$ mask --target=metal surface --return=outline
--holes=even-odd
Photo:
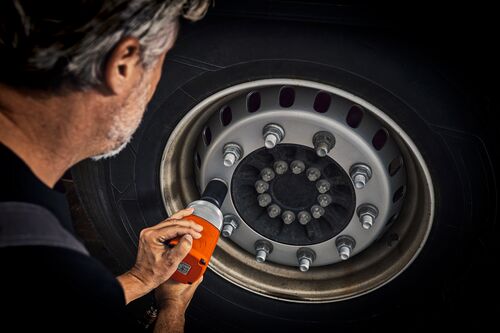
[[[221,91],[201,102],[186,115],[177,126],[166,145],[162,160],[160,181],[162,186],[166,209],[170,213],[180,209],[199,194],[200,183],[195,185],[192,166],[194,149],[204,125],[208,122],[211,116],[236,97],[242,94],[274,86],[278,89],[284,85],[311,89],[317,91],[324,91],[332,94],[332,106],[336,108],[325,113],[330,117],[337,117],[339,121],[344,120],[351,106],[358,105],[374,118],[364,118],[358,129],[354,130],[357,143],[370,142],[373,132],[368,129],[376,124],[383,125],[397,145],[404,161],[407,173],[406,196],[412,198],[403,205],[397,221],[386,227],[375,242],[363,252],[347,261],[322,267],[312,267],[306,274],[299,272],[296,268],[266,263],[261,266],[255,267],[255,257],[231,242],[221,238],[209,267],[222,277],[241,287],[264,296],[295,302],[329,302],[358,296],[371,291],[390,281],[403,271],[415,258],[424,244],[431,226],[434,212],[434,196],[431,178],[424,161],[413,142],[392,119],[368,102],[343,90],[330,86],[308,81],[285,79],[271,79],[244,83]],[[352,164],[366,161],[364,154],[353,154],[348,150],[339,151],[339,141],[331,153],[346,157],[350,163],[342,166],[347,169]],[[371,165],[374,171],[374,177],[362,192],[371,187],[379,188],[382,194],[390,191],[376,183],[378,171],[386,172],[386,164],[382,170],[376,165]],[[274,119],[281,119],[282,111],[277,106],[274,110]],[[261,117],[264,125],[269,122],[260,110],[255,113]],[[333,131],[328,124],[320,123],[323,130]],[[378,153],[386,160],[385,148]],[[310,138],[316,131],[309,135],[305,133],[301,134]],[[311,112],[309,108],[297,112]],[[169,193],[179,193],[174,197],[170,197]],[[334,246],[327,251],[336,252]],[[357,227],[362,229],[358,220]],[[340,135],[335,131],[336,139]],[[394,242],[395,234],[398,240]],[[289,139],[288,132],[285,140]],[[262,104],[266,104],[265,97]]]
[[[254,245],[256,253],[256,260],[258,263],[262,263],[266,260],[268,255],[273,251],[273,247],[271,243],[265,240],[258,240]]]
[[[234,196],[234,181],[240,179],[235,176],[241,164],[245,162],[247,157],[260,149],[264,152],[271,149],[265,149],[261,135],[278,135],[280,144],[271,150],[289,144],[312,148],[317,151],[322,149],[321,158],[332,158],[348,175],[352,165],[362,163],[370,166],[373,175],[369,183],[361,190],[356,190],[355,206],[370,203],[378,207],[379,211],[378,223],[373,226],[368,234],[360,225],[357,217],[354,213],[344,232],[356,238],[358,244],[350,256],[359,254],[378,238],[385,228],[385,222],[400,210],[403,200],[393,203],[392,199],[395,192],[406,183],[404,166],[393,177],[389,175],[387,167],[394,158],[400,155],[395,143],[390,137],[381,151],[377,151],[372,144],[373,135],[384,126],[374,118],[366,114],[360,127],[355,131],[346,122],[347,113],[352,103],[333,95],[331,104],[334,109],[326,113],[316,112],[313,107],[318,90],[295,87],[295,104],[285,110],[279,104],[280,85],[258,89],[261,102],[258,112],[247,112],[247,93],[233,98],[223,106],[232,109],[232,122],[226,126],[222,124],[219,115],[214,115],[205,124],[205,128],[209,128],[211,133],[211,142],[207,145],[201,134],[199,138],[196,150],[200,157],[200,167],[195,170],[201,188],[211,179],[215,177],[226,179],[233,191],[220,209],[225,213],[236,215],[242,222],[237,233],[230,239],[251,254],[256,240],[265,238],[273,244],[275,250],[266,260],[277,263],[297,267],[295,253],[302,244],[292,245],[275,241],[266,235],[256,231],[253,225],[255,216],[250,220],[242,216],[235,203],[239,199]],[[335,248],[335,237],[317,244],[307,244],[318,254],[313,266],[329,265],[341,261],[340,255],[330,249]],[[224,168],[220,159],[220,152],[228,141],[239,144],[246,155],[231,168]],[[327,193],[331,184],[322,178],[315,183],[319,193],[318,202],[323,208],[330,209],[335,204],[337,197]],[[272,164],[262,170],[262,180],[269,181],[280,177]],[[266,207],[274,201],[266,192],[257,197],[260,207]],[[244,195],[242,201],[255,200]],[[299,211],[294,211],[297,220]]]
[[[211,203],[204,200],[198,200],[191,202],[188,206],[188,208],[195,208],[192,214],[202,218],[207,221],[214,225],[217,229],[221,230],[223,223],[223,216],[221,210],[215,205]]]
[[[224,166],[229,167],[233,166],[235,162],[237,162],[240,158],[242,156],[243,152],[241,148],[238,144],[234,143],[228,143],[223,147],[224,163],[223,161]]]
[[[224,215],[223,220],[222,236],[225,237],[230,237],[234,231],[235,230],[237,229],[239,225],[235,216],[227,214],[228,215]]]

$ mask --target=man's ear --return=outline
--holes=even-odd
[[[143,71],[140,60],[140,45],[138,40],[132,37],[128,37],[121,40],[116,46],[110,55],[106,63],[106,67],[104,71],[106,87],[115,94],[120,94],[131,89],[141,76]]]

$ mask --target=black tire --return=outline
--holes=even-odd
[[[125,270],[133,264],[139,231],[166,218],[159,185],[159,168],[163,149],[172,131],[184,115],[198,102],[222,89],[246,81],[268,78],[297,78],[320,82],[341,88],[369,101],[387,114],[400,125],[418,146],[430,170],[435,187],[436,213],[433,229],[423,250],[417,259],[403,274],[387,285],[364,296],[347,301],[312,305],[283,302],[256,295],[237,287],[208,271],[188,311],[188,331],[204,330],[216,332],[270,330],[291,332],[318,329],[386,325],[385,319],[391,318],[391,324],[410,319],[416,326],[422,318],[442,318],[444,308],[454,307],[443,303],[443,296],[463,281],[468,263],[467,246],[476,241],[482,231],[491,230],[494,211],[490,198],[494,198],[495,183],[485,181],[490,177],[491,167],[485,146],[481,140],[477,114],[468,111],[470,96],[465,95],[436,71],[435,64],[400,40],[388,38],[385,34],[330,26],[251,20],[226,21],[209,19],[185,30],[173,50],[167,57],[164,74],[143,121],[131,144],[116,158],[96,163],[86,161],[74,169],[75,182],[86,211]]]

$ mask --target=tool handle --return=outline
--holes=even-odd
[[[179,265],[176,271],[172,276],[175,281],[188,284],[191,284],[199,279],[204,274],[216,245],[221,231],[212,224],[199,216],[194,215],[190,215],[182,219],[191,220],[198,224],[203,226],[202,237],[198,239],[193,239],[192,248],[188,254]],[[172,247],[178,244],[180,237],[169,241],[169,246]]]

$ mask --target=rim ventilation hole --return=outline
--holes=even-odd
[[[398,156],[391,161],[388,167],[388,171],[390,176],[392,177],[393,176],[401,169],[403,162],[402,157],[400,156]]]
[[[255,91],[252,91],[247,97],[247,108],[248,112],[252,113],[257,111],[260,108],[261,104],[261,97],[259,92]]]
[[[196,165],[199,170],[201,166],[201,160],[200,156],[198,152],[197,151],[194,157],[195,162],[195,166]]]
[[[282,87],[280,91],[279,102],[281,107],[285,107],[286,108],[290,107],[294,104],[295,98],[295,92],[293,88],[289,87]]]
[[[386,129],[382,128],[378,130],[373,137],[372,142],[373,147],[378,151],[380,151],[385,145],[387,141],[388,137],[388,133]]]
[[[220,120],[223,126],[226,126],[230,124],[232,120],[232,111],[230,107],[229,106],[225,106],[220,112]]]
[[[364,115],[364,112],[362,108],[356,105],[353,105],[350,109],[348,113],[346,118],[346,122],[351,128],[355,128],[359,127]]]
[[[393,196],[393,203],[395,203],[401,199],[404,196],[406,188],[403,184],[402,186],[397,189]]]
[[[398,217],[399,215],[399,213],[397,213],[393,214],[387,221],[386,224],[386,228],[391,226]]]
[[[211,132],[210,127],[207,126],[203,131],[203,139],[206,146],[210,146],[208,145],[210,144],[212,139],[212,135]]]
[[[327,112],[330,106],[331,102],[331,96],[328,92],[321,91],[316,95],[313,107],[315,111],[319,113],[323,113]]]

